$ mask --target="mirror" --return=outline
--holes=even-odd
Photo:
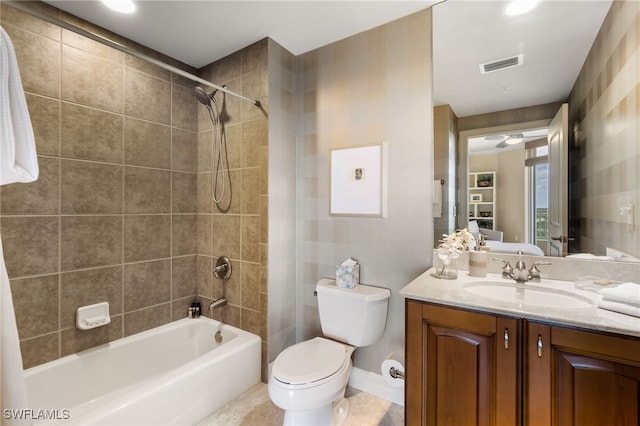
[[[640,47],[635,36],[640,8],[631,1],[614,2],[604,1],[553,2],[543,1],[537,6],[542,17],[519,16],[508,19],[501,15],[506,2],[447,1],[434,6],[434,106],[449,105],[455,117],[458,151],[456,178],[457,204],[456,227],[467,226],[469,212],[468,139],[476,136],[514,133],[547,126],[563,102],[569,102],[569,147],[567,196],[569,232],[569,254],[588,253],[598,256],[610,254],[617,260],[630,260],[640,257],[640,238],[637,225],[640,191],[638,187],[639,150],[637,143],[639,128],[636,119],[640,111],[639,73],[628,66]],[[506,58],[511,52],[524,53],[524,64],[485,75],[478,71],[478,66],[484,62]],[[514,215],[523,214],[526,198],[523,189],[521,196],[508,196]],[[566,46],[563,52],[552,58],[545,57],[555,46]],[[532,46],[533,41],[518,38],[533,32],[542,44]],[[572,44],[576,39],[591,40],[586,46],[577,47]],[[617,28],[597,34],[604,21],[605,28]],[[464,74],[470,68],[474,68],[475,75]],[[544,47],[544,38],[550,33],[551,37]],[[498,230],[502,221],[499,215],[496,219]],[[589,18],[586,9],[596,9]],[[447,63],[446,74],[440,67]],[[591,28],[577,28],[580,23]],[[580,20],[567,18],[580,15]],[[564,8],[579,8],[570,12]]]

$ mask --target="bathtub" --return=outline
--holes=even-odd
[[[78,425],[180,425],[195,424],[260,381],[261,340],[258,336],[204,317],[196,319],[184,319],[25,370],[31,417],[36,419],[35,425],[53,424]],[[221,331],[222,340],[219,344],[214,337],[217,331]]]

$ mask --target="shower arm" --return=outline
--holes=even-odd
[[[260,101],[248,98],[244,96],[227,89],[226,86],[220,86],[175,67],[113,41],[106,38],[90,32],[76,26],[30,8],[16,1],[3,1],[2,3],[35,17],[66,29],[73,32],[110,47],[153,64],[171,72],[179,75],[188,79],[218,90],[225,93],[251,103],[257,107],[261,107]]]

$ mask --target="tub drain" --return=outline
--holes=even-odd
[[[223,339],[222,333],[219,331],[218,330],[215,334],[215,340],[217,343],[221,343]]]

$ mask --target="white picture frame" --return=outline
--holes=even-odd
[[[332,149],[330,153],[330,192],[329,215],[334,216],[386,217],[386,143]]]
[[[470,194],[470,202],[481,202],[483,201],[483,197],[482,194]]]

